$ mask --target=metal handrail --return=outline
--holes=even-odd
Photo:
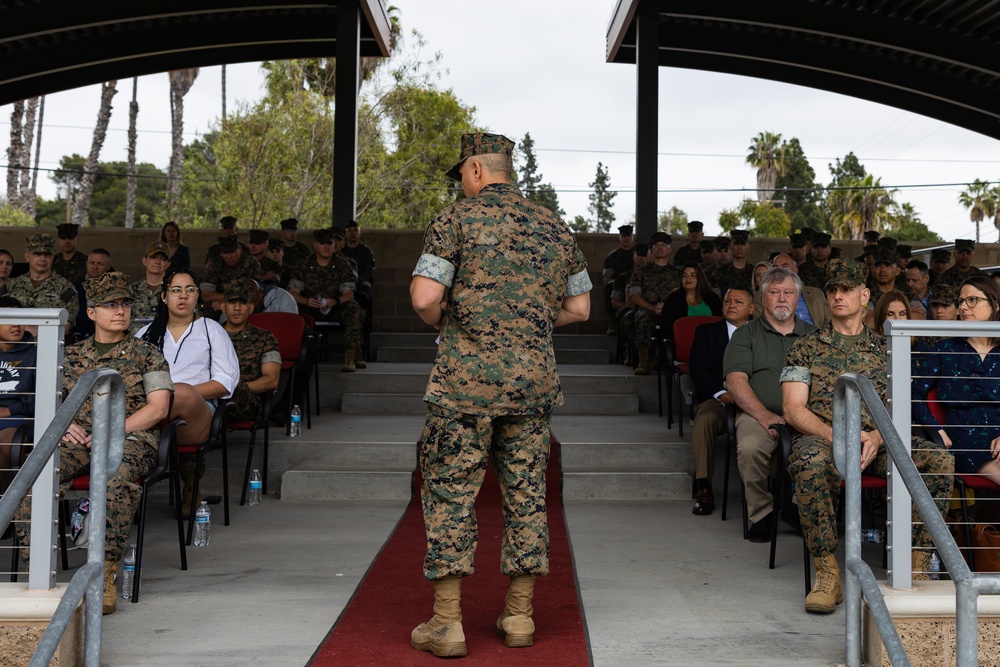
[[[891,663],[896,667],[910,664],[871,568],[861,559],[861,405],[866,405],[883,440],[888,455],[910,495],[956,587],[956,639],[957,667],[971,667],[978,664],[978,618],[977,599],[979,594],[1000,594],[1000,575],[974,574],[969,568],[912,460],[908,444],[901,439],[880,397],[868,379],[858,374],[844,374],[836,382],[833,399],[833,446],[836,466],[845,475],[846,567],[848,571],[845,595],[846,629],[846,660],[848,667],[860,667],[862,626],[861,598],[864,594]]]
[[[91,456],[90,519],[88,538],[87,564],[75,573],[35,651],[28,667],[41,667],[50,663],[76,608],[85,594],[84,649],[85,666],[99,667],[101,658],[103,578],[106,520],[106,496],[108,479],[116,474],[123,456],[125,436],[125,386],[120,374],[110,369],[96,369],[84,373],[70,394],[58,410],[5,494],[0,499],[0,525],[6,525],[27,493],[41,474],[64,434],[90,395],[93,401]]]

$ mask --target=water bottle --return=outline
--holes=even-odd
[[[195,547],[204,547],[210,544],[211,537],[210,533],[211,527],[211,513],[207,503],[203,499],[196,513],[196,522],[193,543]]]
[[[863,542],[867,542],[881,544],[885,542],[885,535],[883,531],[879,529],[867,529],[861,531],[861,538]]]
[[[941,571],[941,561],[935,550],[931,554],[929,573],[929,578],[932,580],[939,580]]]
[[[249,485],[248,505],[253,507],[261,505],[262,483],[262,478],[259,469],[254,469],[250,478]]]
[[[292,437],[299,437],[301,434],[301,428],[302,414],[298,405],[294,405],[291,412],[291,416],[289,436]]]
[[[123,560],[124,567],[121,596],[123,599],[132,600],[132,590],[134,581],[138,574],[136,566],[136,561],[137,545],[133,542],[127,550]]]

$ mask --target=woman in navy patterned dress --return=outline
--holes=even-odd
[[[962,473],[977,473],[1000,476],[1000,401],[1000,337],[943,338],[923,363],[923,377],[914,379],[912,391],[912,411],[914,423],[938,430],[945,444],[954,453],[956,471]],[[1000,287],[989,277],[972,277],[963,282],[958,300],[959,318],[964,321],[1000,321]],[[933,416],[925,402],[930,389],[936,389],[938,398],[947,412],[946,423],[942,424]]]

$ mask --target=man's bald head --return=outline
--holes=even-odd
[[[772,266],[784,268],[794,274],[798,274],[798,266],[792,257],[788,254],[778,254],[772,261]]]

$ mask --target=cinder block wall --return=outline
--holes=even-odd
[[[374,330],[381,332],[422,332],[430,330],[414,314],[410,305],[408,288],[412,270],[421,252],[423,232],[419,230],[369,230],[363,232],[363,240],[372,247],[376,257]],[[141,258],[146,246],[159,238],[159,229],[84,228],[80,231],[79,249],[85,253],[94,248],[103,247],[111,252],[113,266],[138,280],[143,273]],[[617,236],[613,234],[580,234],[577,241],[587,258],[591,277],[596,289],[592,293],[592,316],[588,322],[559,329],[561,333],[603,333],[607,327],[602,301],[603,296],[601,275],[604,257],[617,246]],[[197,273],[202,266],[208,247],[215,242],[218,232],[211,230],[182,230],[183,241],[190,247],[193,265]],[[26,235],[37,230],[22,228],[0,228],[0,247],[13,252],[16,261],[22,261]],[[787,250],[787,241],[783,239],[751,239],[750,259],[753,263],[765,259],[772,250]],[[983,266],[1000,264],[1000,244],[979,244],[976,254],[977,265]],[[834,241],[834,245],[843,249],[844,256],[855,256],[861,251],[861,242]],[[304,230],[298,234],[301,241],[311,244],[311,232]],[[40,228],[36,231],[55,234],[54,228]],[[675,249],[684,243],[681,238],[674,241]],[[245,243],[248,234],[243,230],[239,235]],[[916,247],[926,247],[934,244],[912,244]]]

